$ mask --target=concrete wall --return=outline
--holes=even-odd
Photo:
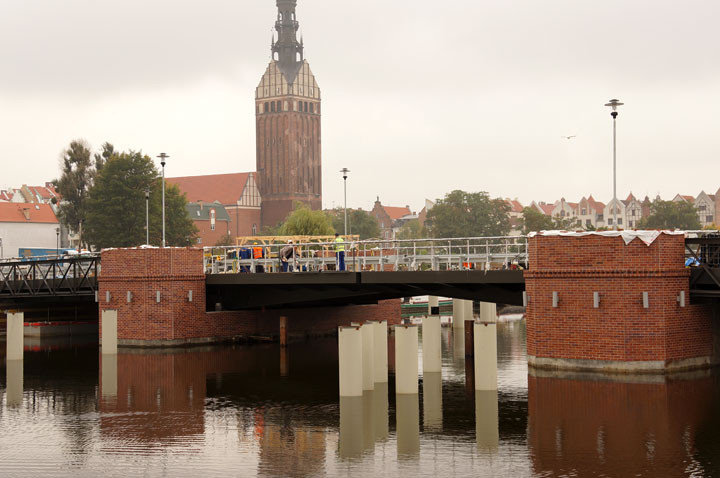
[[[593,369],[609,371],[661,371],[709,366],[714,360],[713,345],[712,310],[709,306],[691,305],[689,299],[689,271],[684,268],[684,236],[662,235],[649,247],[637,239],[626,246],[620,237],[587,236],[583,237],[534,237],[529,241],[530,267],[525,274],[529,302],[527,310],[527,346],[529,363],[537,367]],[[593,308],[593,292],[600,292],[600,308]],[[677,299],[681,291],[685,291],[686,307],[681,307]],[[649,308],[643,308],[643,292],[649,293]],[[553,308],[553,291],[558,293],[559,305]]]
[[[55,230],[60,226],[56,223],[14,223],[0,222],[0,235],[3,245],[2,257],[7,258],[18,257],[18,249],[27,247],[55,249],[57,239]]]
[[[102,271],[99,281],[99,309],[118,310],[118,345],[123,346],[169,346],[193,343],[204,343],[257,336],[274,336],[278,334],[280,316],[288,317],[288,333],[289,337],[334,333],[338,326],[366,320],[387,320],[389,325],[400,323],[400,299],[384,301],[376,305],[285,310],[222,312],[206,312],[205,279],[202,268],[202,250],[190,248],[167,248],[163,249],[119,249],[102,251]],[[191,302],[188,291],[193,291]],[[159,290],[160,302],[156,299]]]

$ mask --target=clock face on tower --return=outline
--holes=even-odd
[[[286,218],[298,201],[308,204],[313,209],[320,209],[322,205],[321,158],[321,97],[320,90],[308,63],[304,58],[304,48],[302,39],[297,39],[298,22],[296,18],[296,0],[277,0],[278,14],[276,23],[277,39],[273,38],[271,49],[273,57],[256,90],[256,159],[260,190],[262,197],[262,226],[275,226]]]

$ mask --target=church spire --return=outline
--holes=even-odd
[[[273,58],[278,61],[279,68],[285,77],[288,84],[292,85],[302,65],[304,48],[302,42],[298,42],[297,37],[297,32],[299,28],[299,24],[296,18],[296,11],[297,0],[277,0],[278,16],[275,27],[278,33],[278,40],[272,46]]]

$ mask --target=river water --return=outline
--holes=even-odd
[[[499,392],[477,393],[467,379],[462,339],[443,328],[443,374],[423,377],[419,396],[395,398],[392,371],[388,388],[381,387],[359,399],[338,399],[337,340],[332,338],[292,344],[285,352],[274,344],[195,348],[187,350],[123,351],[115,357],[99,357],[97,344],[62,341],[26,348],[24,362],[7,362],[0,372],[0,476],[423,476],[527,477],[582,476],[720,476],[720,379],[708,372],[672,377],[614,377],[527,373],[524,321],[505,321],[498,326]]]

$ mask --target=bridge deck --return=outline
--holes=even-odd
[[[337,272],[292,273],[278,274],[209,274],[206,281],[208,307],[213,309],[218,302],[227,310],[256,309],[260,308],[311,307],[330,305],[368,304],[387,299],[423,295],[431,295],[467,299],[482,300],[521,306],[525,280],[521,270],[475,271],[462,271]]]

